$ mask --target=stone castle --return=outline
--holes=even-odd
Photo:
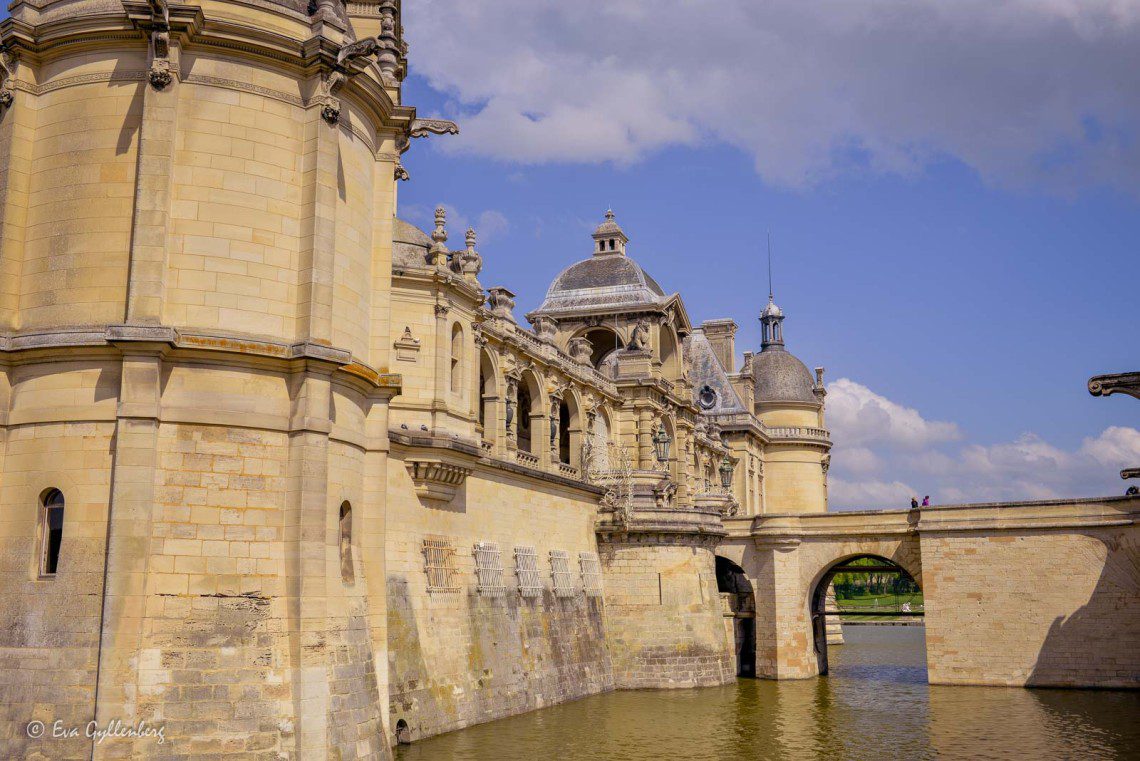
[[[860,555],[884,558],[925,586],[931,682],[1137,686],[1137,564],[1136,497],[872,513],[827,514],[829,449],[822,367],[812,372],[784,347],[783,314],[770,297],[760,316],[764,342],[737,367],[733,320],[691,322],[680,295],[666,291],[627,254],[628,237],[610,211],[522,327],[508,288],[483,286],[474,230],[454,249],[442,209],[429,233],[398,218],[396,198],[412,139],[458,129],[400,102],[407,55],[398,0],[17,0],[0,26],[0,598],[0,749],[5,757],[148,757],[389,758],[391,745],[610,689],[722,685],[741,674],[794,679],[826,671],[825,592],[837,562]],[[163,726],[165,738],[31,738],[28,721]],[[1069,582],[1027,605],[987,575],[1023,583],[1069,559]],[[979,642],[977,627],[1012,608],[1026,613]]]

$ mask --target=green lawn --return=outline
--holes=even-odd
[[[910,602],[911,612],[921,612],[923,608],[923,597],[921,592],[896,596],[891,594],[858,596],[853,598],[837,599],[839,610],[845,614],[852,613],[856,615],[844,615],[843,620],[855,621],[868,620],[888,621],[899,620],[905,617],[859,616],[856,612],[860,610],[892,611],[901,609],[903,603]]]

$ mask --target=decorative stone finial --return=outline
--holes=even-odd
[[[548,343],[553,343],[556,335],[557,323],[553,318],[546,316],[538,316],[532,321],[537,337],[541,340]]]
[[[428,255],[429,263],[439,266],[446,266],[449,252],[445,244],[448,238],[445,227],[446,217],[446,209],[441,205],[435,208],[435,228],[431,235],[433,242]]]
[[[572,359],[580,364],[587,365],[591,364],[591,358],[593,350],[592,344],[586,337],[577,337],[570,339],[568,346],[570,355]]]
[[[514,318],[511,312],[515,305],[514,298],[515,294],[504,287],[493,287],[488,290],[487,303],[493,316],[499,318],[508,320],[514,322]]]
[[[477,276],[481,270],[482,265],[482,261],[481,257],[475,249],[476,235],[474,228],[468,227],[465,237],[466,250],[462,253],[462,273],[466,279],[473,282],[477,280]]]

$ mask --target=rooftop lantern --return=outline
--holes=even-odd
[[[732,477],[734,469],[732,464],[727,454],[726,454],[722,460],[719,469],[721,484],[724,489],[730,489],[732,482]]]
[[[666,431],[663,423],[661,423],[653,439],[656,454],[656,458],[659,463],[666,463],[669,459],[669,452],[671,443],[671,439]]]

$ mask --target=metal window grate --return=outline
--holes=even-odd
[[[585,594],[590,597],[602,597],[602,585],[600,563],[597,554],[589,552],[581,552],[578,556]]]
[[[555,594],[560,597],[569,597],[574,595],[576,590],[572,586],[568,552],[563,550],[551,550],[550,556],[551,569]]]
[[[474,555],[476,563],[476,571],[479,593],[488,596],[502,596],[505,590],[500,550],[497,544],[488,542],[479,542],[474,545]]]
[[[541,594],[543,587],[541,576],[537,567],[537,553],[534,547],[515,547],[516,570],[520,592],[523,597],[536,597]]]
[[[455,567],[455,560],[456,552],[452,539],[445,537],[425,537],[423,541],[423,550],[425,558],[425,569],[428,581],[428,591],[459,591],[458,573]]]

